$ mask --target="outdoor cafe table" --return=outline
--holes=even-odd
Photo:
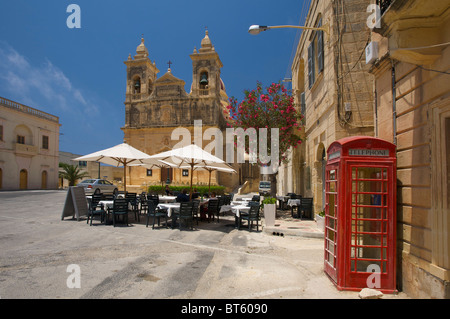
[[[278,196],[276,197],[279,202],[279,208],[282,209],[283,209],[283,203],[284,203],[290,199],[290,196]]]
[[[301,200],[299,199],[289,199],[287,203],[287,206],[291,207],[291,214],[293,217],[293,209],[296,205],[297,207],[301,205]]]
[[[238,205],[231,205],[231,210],[235,215],[235,226],[237,229],[239,221],[239,220],[241,213],[241,212],[246,213],[248,213],[250,209],[250,207],[245,204],[240,204]]]
[[[175,196],[159,196],[158,199],[159,197],[159,202],[166,203],[171,203],[175,202],[177,197]]]
[[[158,208],[163,209],[167,209],[167,213],[168,217],[171,217],[173,211],[179,210],[180,206],[180,203],[160,203],[159,205],[158,203]]]

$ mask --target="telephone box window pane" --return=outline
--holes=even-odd
[[[379,267],[380,271],[381,269],[381,262],[376,260],[356,260],[356,271],[359,272],[371,272],[370,269],[371,268],[374,266]],[[368,267],[371,266],[370,268]],[[355,271],[354,269],[353,271]]]
[[[332,192],[336,192],[336,182],[332,181],[334,182],[331,182],[329,183],[330,187],[329,191]]]
[[[333,194],[329,194],[328,197],[328,215],[332,217],[336,216],[335,215],[335,195]]]

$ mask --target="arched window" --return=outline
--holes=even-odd
[[[200,74],[200,78],[199,85],[200,89],[207,89],[208,87],[209,81],[208,76],[208,72],[205,71]]]
[[[135,77],[133,81],[133,85],[132,89],[134,94],[140,94],[141,92],[141,81],[139,77]]]

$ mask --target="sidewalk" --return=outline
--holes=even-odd
[[[283,210],[277,209],[277,212],[274,226],[265,226],[264,217],[263,220],[263,231],[269,235],[280,236],[297,236],[313,238],[323,238],[324,234],[323,230],[318,228],[316,221],[312,220],[303,220],[296,218],[292,218],[290,210]]]

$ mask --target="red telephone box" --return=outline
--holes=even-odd
[[[373,137],[361,136],[344,138],[332,143],[327,152],[327,162],[325,174],[325,250],[324,271],[332,280],[339,290],[349,290],[358,291],[364,288],[373,288],[385,293],[396,293],[396,148],[394,144]]]

